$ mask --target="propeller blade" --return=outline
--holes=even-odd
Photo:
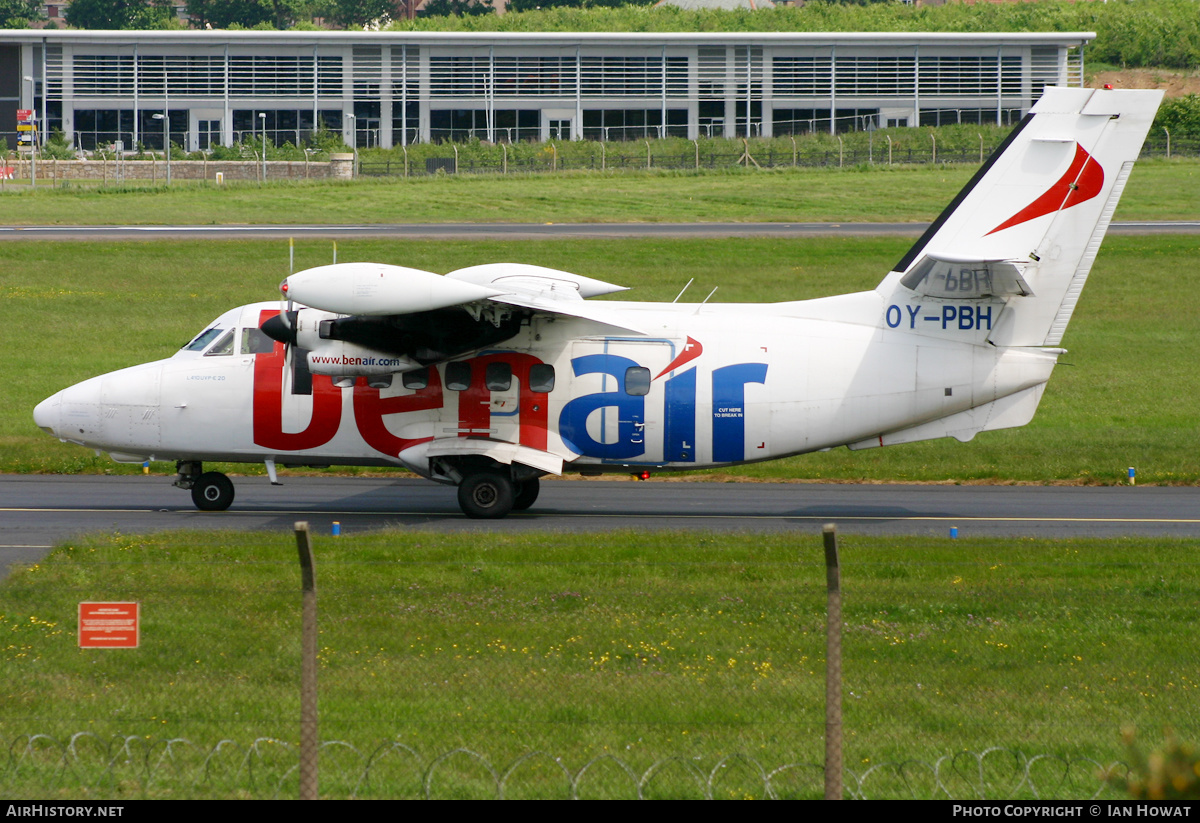
[[[272,317],[263,322],[260,329],[269,337],[288,346],[293,346],[297,343],[296,326],[296,318],[297,312],[293,310],[288,310]]]

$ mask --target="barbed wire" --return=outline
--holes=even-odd
[[[531,749],[500,766],[472,748],[458,747],[427,758],[405,743],[390,741],[365,749],[340,739],[321,743],[322,774],[330,796],[372,798],[465,796],[464,792],[500,799],[529,793],[522,780],[546,784],[542,796],[578,799],[594,796],[645,800],[664,796],[712,799],[739,797],[771,799],[821,797],[824,767],[814,762],[789,762],[773,765],[740,751],[719,756],[709,766],[682,754],[664,756],[641,768],[611,753],[600,753],[574,768],[550,752]],[[19,735],[10,742],[0,773],[0,791],[11,798],[55,796],[222,797],[250,796],[277,799],[295,796],[300,754],[297,745],[275,738],[258,736],[246,744],[226,737],[209,748],[183,737],[157,739],[78,732],[64,740],[42,733]],[[1091,757],[1041,753],[1029,755],[1017,749],[995,746],[978,752],[964,751],[936,758],[881,762],[862,769],[845,769],[846,796],[855,799],[940,799],[944,800],[1049,799],[1097,799],[1111,792],[1105,774],[1126,774],[1129,766],[1121,762],[1105,764]],[[553,780],[534,780],[535,774],[553,774]]]

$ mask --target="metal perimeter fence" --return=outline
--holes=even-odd
[[[977,144],[941,143],[936,139],[892,146],[880,138],[868,143],[857,133],[845,145],[792,143],[782,139],[737,146],[728,142],[687,145],[683,140],[536,144],[536,151],[518,150],[505,144],[466,144],[460,149],[456,144],[423,144],[382,157],[370,154],[355,159],[356,174],[369,177],[412,177],[442,174],[538,174],[577,171],[692,170],[717,170],[741,167],[764,169],[982,163],[1002,138],[994,134]],[[167,165],[161,158],[73,161],[56,161],[39,155],[32,164],[28,152],[10,152],[0,159],[0,180],[27,181],[36,167],[38,179],[55,183],[79,179],[104,183],[131,180],[165,181]],[[171,164],[178,179],[210,179],[220,170],[227,179],[260,179],[265,170],[268,180],[339,176],[327,162],[309,162],[305,157],[292,161],[268,160],[264,169],[260,159],[214,161],[174,159]],[[1200,158],[1200,139],[1151,136],[1142,150],[1141,157]]]
[[[317,548],[315,674],[319,692],[320,794],[324,797],[628,797],[633,798],[820,797],[826,757],[827,590],[818,539],[811,535],[690,535],[671,539],[645,534],[527,536],[488,534],[471,543],[427,531],[322,538]],[[1104,550],[1070,543],[952,540],[867,543],[843,540],[841,728],[844,797],[982,798],[1122,798],[1101,776],[1106,769],[1127,770],[1122,728],[1131,723],[1151,746],[1169,725],[1187,740],[1200,734],[1200,653],[1192,636],[1200,582],[1193,544],[1172,541],[1131,555],[1117,542]],[[0,795],[10,799],[57,797],[295,797],[301,783],[302,601],[294,541],[287,535],[102,536],[75,541],[36,566],[15,569],[0,591],[0,675],[8,692],[0,708]],[[141,622],[138,648],[79,649],[77,615],[82,601],[136,601]]]
[[[995,143],[973,146],[938,147],[936,141],[892,147],[881,139],[870,145],[858,138],[852,145],[791,148],[779,141],[766,146],[752,146],[737,150],[717,151],[707,147],[679,148],[679,142],[647,142],[644,151],[630,152],[627,144],[592,143],[588,151],[561,151],[551,142],[535,154],[511,152],[502,145],[460,152],[452,145],[442,145],[438,156],[367,158],[358,160],[358,174],[365,176],[422,176],[440,174],[516,174],[619,170],[717,170],[740,166],[767,169],[802,167],[819,168],[883,165],[980,164],[996,147]],[[1140,157],[1185,158],[1200,157],[1200,139],[1154,136],[1147,140]]]

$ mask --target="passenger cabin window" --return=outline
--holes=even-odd
[[[536,393],[548,393],[553,391],[555,383],[555,375],[554,366],[547,364],[535,364],[530,367],[529,376],[529,390]]]
[[[241,349],[241,354],[255,354],[272,352],[274,347],[274,341],[257,327],[242,328]]]
[[[413,371],[406,372],[402,374],[402,384],[405,389],[414,390],[419,390],[427,388],[429,383],[429,372],[427,367]]]
[[[218,327],[211,327],[198,335],[189,343],[182,348],[187,351],[202,351],[223,331]]]
[[[512,376],[511,366],[506,363],[491,363],[486,366],[485,375],[485,382],[486,388],[490,391],[507,391],[511,388]]]
[[[465,362],[453,362],[446,365],[445,373],[446,389],[453,391],[464,391],[469,388],[471,380],[471,367],[469,363]]]
[[[224,333],[213,346],[210,350],[205,353],[205,356],[228,356],[233,353],[234,335],[235,330],[231,329]]]
[[[632,396],[644,396],[648,394],[651,386],[651,374],[649,369],[642,367],[631,367],[627,369],[625,376],[625,393]]]

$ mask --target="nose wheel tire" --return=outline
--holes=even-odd
[[[234,486],[227,476],[219,472],[207,472],[202,474],[195,480],[191,490],[192,498],[195,506],[202,511],[223,511],[229,508],[234,499]]]
[[[508,477],[495,472],[479,472],[466,477],[458,487],[458,501],[463,512],[469,517],[475,519],[499,519],[507,515],[514,508],[514,484]]]
[[[523,511],[529,509],[536,501],[540,490],[540,486],[538,478],[533,478],[516,484],[513,509],[519,511]]]

